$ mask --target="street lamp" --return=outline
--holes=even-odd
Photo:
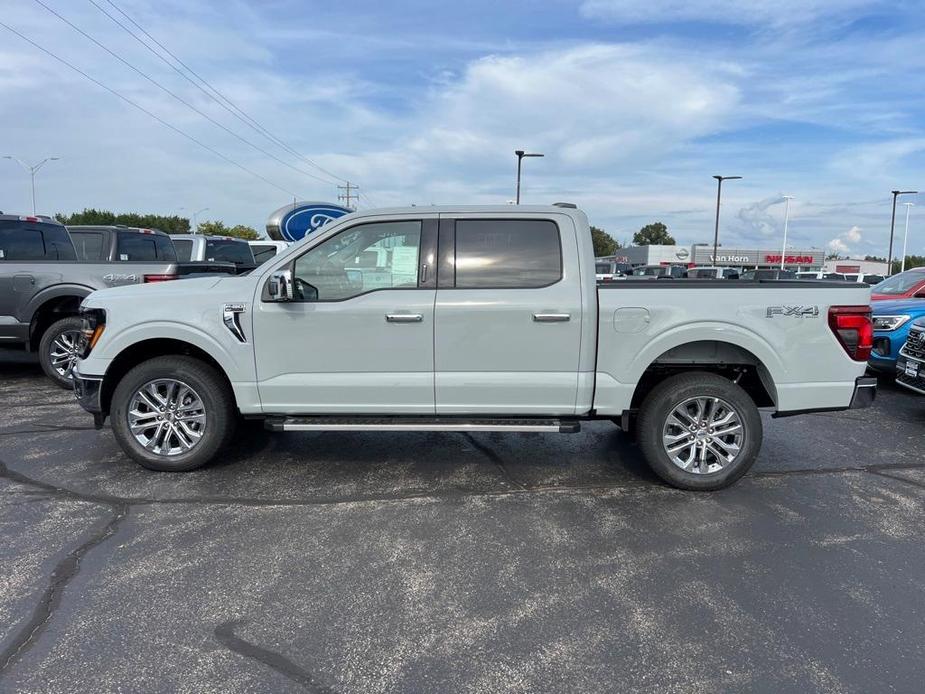
[[[718,250],[719,217],[720,213],[721,191],[723,180],[732,180],[741,179],[741,176],[728,176],[714,175],[713,178],[717,180],[718,185],[717,190],[717,197],[715,223],[715,229],[713,249],[713,266],[716,267],[716,258]]]
[[[907,191],[893,190],[891,192],[893,196],[890,233],[889,248],[887,262],[887,273],[888,275],[892,273],[892,255],[894,234],[895,218],[897,199],[899,195],[911,194],[915,194],[919,191]]]
[[[793,198],[793,196],[782,196],[785,200],[785,213],[784,217],[783,240],[781,259],[780,270],[784,269],[786,250],[790,208],[790,202]]]
[[[209,210],[210,208],[206,207],[192,213],[193,225],[194,229],[194,233],[198,233],[198,215],[204,212]]]
[[[542,157],[545,155],[541,153],[528,153],[522,150],[515,150],[515,154],[517,157],[517,169],[516,192],[515,204],[520,205],[521,174],[522,164],[522,159],[526,157]]]
[[[61,157],[49,157],[34,165],[30,166],[18,158],[11,155],[6,155],[2,158],[13,160],[20,164],[21,167],[30,174],[31,182],[32,206],[32,212],[33,216],[36,215],[35,190],[35,176],[36,174],[46,162],[51,161],[59,160]]]
[[[903,245],[901,267],[901,272],[904,272],[907,248],[907,244],[909,225],[909,217],[911,208],[915,203],[908,202],[903,204],[906,206],[905,227]]]

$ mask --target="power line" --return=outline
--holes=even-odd
[[[334,183],[312,173],[295,166],[250,141],[202,111],[157,81],[110,49],[105,45],[67,19],[41,0],[33,0],[38,4],[93,43],[111,55],[129,68],[190,109],[235,138],[276,161],[304,175],[329,185]]]
[[[107,11],[94,0],[87,0],[96,8],[157,57],[204,94],[239,120],[262,135],[275,144],[294,156],[304,161],[337,181],[347,180],[325,169],[311,159],[296,150],[271,132],[232,102],[173,53],[162,43],[155,38],[121,8],[111,0],[105,0],[145,36],[181,66],[182,70],[168,60],[159,52],[154,49],[137,34]],[[187,72],[194,76],[196,80],[192,79]]]
[[[296,194],[266,178],[260,174],[234,160],[182,130],[178,128],[119,92],[106,85],[72,64],[42,46],[10,26],[0,21],[1,26],[41,51],[122,100],[151,117],[166,127],[249,174],[295,198]]]

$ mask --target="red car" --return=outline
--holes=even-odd
[[[891,276],[873,287],[871,301],[908,298],[925,298],[925,266]]]

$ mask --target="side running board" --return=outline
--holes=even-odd
[[[271,417],[265,419],[265,427],[272,431],[420,431],[473,432],[477,431],[514,432],[571,433],[580,432],[580,422],[575,419],[543,418],[464,418],[451,416],[441,417],[391,417],[297,416]]]

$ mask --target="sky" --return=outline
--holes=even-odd
[[[85,207],[184,215],[208,207],[199,217],[264,229],[268,214],[295,198],[333,202],[345,180],[360,186],[359,208],[452,203],[506,203],[514,198],[516,148],[545,154],[523,162],[523,203],[574,202],[616,239],[627,243],[642,225],[662,220],[679,243],[712,242],[717,174],[744,176],[724,184],[720,239],[724,246],[778,248],[782,241],[785,195],[792,196],[788,246],[815,247],[854,256],[887,255],[892,189],[925,189],[925,2],[865,0],[619,0],[331,2],[296,0],[0,0],[0,21],[87,74],[96,84],[0,26],[0,152],[32,163],[58,155],[35,176],[38,213],[71,212]],[[29,177],[14,161],[0,159],[0,211],[30,212]],[[901,244],[907,202],[912,202],[908,252],[925,255],[925,199],[924,195],[901,198],[897,214],[897,243]],[[205,87],[150,41],[152,37],[207,82]]]

